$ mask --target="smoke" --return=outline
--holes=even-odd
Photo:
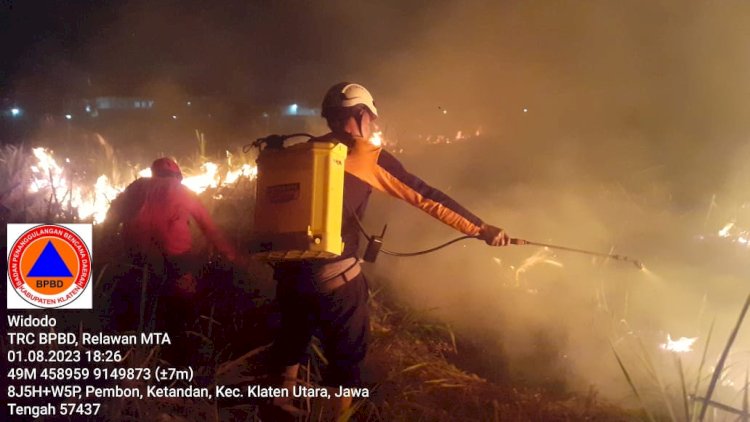
[[[377,279],[393,284],[404,299],[421,308],[436,308],[435,315],[483,344],[486,363],[466,362],[509,382],[520,381],[585,389],[591,384],[611,398],[625,399],[627,386],[615,362],[610,343],[632,359],[640,348],[631,343],[638,337],[657,361],[666,337],[699,336],[704,342],[712,321],[716,321],[708,356],[715,357],[747,292],[747,249],[715,235],[729,220],[747,221],[747,135],[749,131],[750,55],[746,54],[750,2],[607,1],[591,2],[478,1],[354,2],[183,2],[176,4],[135,1],[65,15],[86,16],[87,25],[71,26],[56,22],[58,38],[30,44],[11,69],[11,84],[16,91],[35,90],[42,99],[70,95],[156,95],[162,103],[175,107],[187,95],[221,96],[236,105],[270,106],[295,102],[315,107],[329,85],[344,79],[363,83],[375,94],[387,140],[397,140],[406,168],[448,193],[488,222],[506,228],[511,236],[604,252],[622,253],[642,260],[650,272],[639,271],[629,264],[556,251],[545,252],[548,261],[517,270],[540,249],[532,247],[489,248],[471,240],[426,257],[399,260],[383,256],[371,270]],[[373,227],[388,221],[387,248],[404,251],[425,248],[456,234],[407,205],[376,196],[365,222]],[[179,133],[156,134],[142,142],[174,155],[180,146],[193,150],[195,126]],[[239,115],[204,124],[220,133],[249,133],[264,127],[250,124],[251,117]],[[483,135],[457,144],[424,147],[424,139],[478,131]],[[738,371],[747,366],[750,343],[745,329],[734,348]],[[685,368],[695,371],[702,349],[683,356]],[[213,137],[220,146],[232,140],[218,135]]]
[[[649,271],[639,271],[631,264],[530,247],[492,249],[471,240],[424,258],[399,259],[383,256],[371,270],[377,279],[387,280],[405,300],[447,322],[482,346],[486,362],[473,362],[484,373],[494,373],[499,381],[520,381],[585,390],[591,385],[611,400],[628,399],[628,387],[612,353],[618,351],[646,391],[657,384],[644,370],[644,353],[670,389],[677,389],[679,379],[673,356],[659,347],[668,337],[699,337],[694,352],[680,356],[687,375],[694,379],[713,322],[713,341],[708,346],[709,367],[716,359],[747,295],[747,247],[716,236],[726,222],[747,213],[746,161],[748,56],[742,53],[747,35],[747,5],[736,3],[601,2],[564,4],[520,2],[499,4],[477,3],[445,6],[425,13],[407,48],[375,59],[378,103],[386,126],[407,152],[399,156],[409,170],[450,194],[486,221],[504,228],[515,237],[641,258]],[[455,234],[405,205],[377,197],[369,211],[367,224],[389,223],[388,248],[404,251],[427,248]],[[452,137],[458,128],[484,127],[484,136],[456,145],[419,149],[414,134],[439,133]],[[748,360],[749,339],[745,329],[733,349],[735,369],[727,374],[727,400],[735,400]],[[534,253],[546,253],[547,260],[517,272]]]

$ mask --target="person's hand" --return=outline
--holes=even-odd
[[[185,295],[192,295],[196,292],[197,288],[197,281],[191,273],[186,273],[181,276],[176,282],[177,287],[180,292]]]
[[[492,225],[482,224],[478,237],[486,242],[489,246],[506,246],[510,244],[510,239],[503,229]]]

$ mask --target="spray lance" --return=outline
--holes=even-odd
[[[407,257],[427,254],[436,251],[456,242],[466,239],[478,239],[478,236],[463,236],[429,249],[415,252],[402,253],[392,251],[382,248],[383,236],[374,235],[368,237],[368,246],[363,259],[368,262],[374,262],[378,251],[382,252],[388,255],[400,257]],[[624,255],[603,253],[562,246],[530,241],[524,239],[510,238],[510,244],[519,246],[526,245],[536,246],[578,253],[632,263],[640,270],[644,269],[644,264],[639,260]]]
[[[380,235],[368,235],[356,213],[353,213],[360,230],[368,240],[368,244],[364,254],[363,259],[368,262],[374,262],[379,252],[382,252],[388,255],[400,257],[408,257],[422,255],[434,252],[459,241],[467,239],[478,239],[478,236],[471,236],[467,235],[456,238],[432,248],[414,252],[397,252],[391,251],[382,247],[387,224]],[[632,263],[640,270],[644,269],[643,263],[639,260],[627,256],[616,254],[610,254],[585,250],[564,246],[554,245],[515,238],[510,238],[510,244],[521,246],[526,245],[536,246],[578,253]]]
[[[641,261],[624,255],[595,252],[562,246],[546,244],[544,243],[534,242],[522,239],[512,238],[509,243],[516,245],[530,245],[543,247],[560,250],[585,254],[593,256],[597,256],[621,261],[629,262],[635,265],[640,270],[644,269],[644,265]]]

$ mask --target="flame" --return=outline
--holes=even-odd
[[[94,186],[90,187],[76,184],[72,182],[70,172],[57,163],[52,151],[39,147],[31,150],[38,163],[31,166],[32,181],[28,188],[29,193],[49,192],[51,203],[76,210],[78,218],[82,220],[93,220],[96,224],[103,221],[110,203],[122,189],[113,186],[105,175],[99,176]],[[66,163],[70,163],[70,159],[65,159]]]
[[[96,223],[100,223],[104,221],[110,203],[123,189],[112,185],[109,179],[106,175],[102,175],[97,178],[92,194],[88,197],[82,196],[77,200],[75,205],[78,210],[78,215],[80,219],[92,219]]]
[[[71,171],[57,162],[52,151],[41,147],[31,149],[36,161],[30,166],[31,174],[31,180],[27,189],[29,193],[43,193],[49,196],[50,202],[63,208],[73,211],[75,216],[82,221],[91,221],[95,224],[101,223],[105,220],[111,201],[126,188],[127,184],[116,185],[105,175],[100,175],[92,187],[84,184],[74,183]],[[253,179],[257,177],[257,167],[249,164],[233,165],[227,159],[226,171],[220,171],[219,164],[212,162],[204,162],[196,173],[187,169],[183,169],[188,176],[183,179],[182,183],[196,193],[201,193],[210,188],[216,188],[237,182],[242,177]],[[138,177],[151,177],[151,171],[149,167],[138,172]],[[70,159],[65,159],[66,165],[70,163]]]
[[[547,247],[540,249],[531,256],[525,259],[515,272],[516,282],[520,283],[521,275],[533,267],[542,264],[552,265],[559,268],[563,267],[563,264],[554,259],[554,254]]]
[[[233,171],[228,171],[226,176],[224,179],[225,183],[233,183],[237,181],[241,177],[246,177],[252,179],[256,178],[258,173],[257,167],[248,164],[244,164],[240,169]]]
[[[734,222],[730,222],[724,226],[717,234],[721,237],[729,237],[731,229],[734,227]]]
[[[661,344],[660,347],[664,350],[671,351],[677,353],[687,353],[693,351],[692,347],[698,337],[689,338],[685,337],[681,337],[676,340],[672,340],[671,335],[667,333],[667,343]]]
[[[376,146],[382,146],[383,142],[382,131],[377,131],[373,132],[369,140],[370,143]]]
[[[199,193],[204,191],[209,188],[215,188],[219,186],[218,165],[212,162],[207,162],[201,165],[201,172],[192,176],[184,177],[181,183],[194,192]]]
[[[47,189],[52,190],[55,198],[59,203],[67,191],[67,187],[63,175],[63,169],[57,163],[50,153],[45,149],[40,147],[32,149],[32,153],[37,160],[37,164],[31,166],[33,180],[29,190],[32,194]]]
[[[750,231],[742,227],[738,226],[734,220],[726,224],[722,229],[718,231],[718,237],[726,239],[738,243],[744,246],[750,246]]]

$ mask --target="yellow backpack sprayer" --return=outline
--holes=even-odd
[[[313,138],[307,134],[288,135],[273,135],[258,140],[251,145],[261,149],[257,161],[258,170],[252,251],[255,257],[276,261],[328,258],[336,257],[344,251],[341,233],[343,197],[344,163],[348,149],[343,143],[323,142],[303,142],[284,148],[284,141],[290,138],[304,136]]]

